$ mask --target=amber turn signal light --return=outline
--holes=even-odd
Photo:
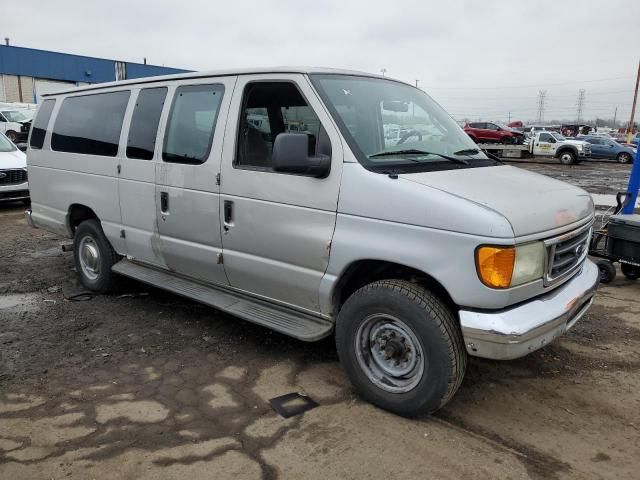
[[[506,288],[510,287],[515,263],[516,254],[515,247],[481,246],[476,251],[476,264],[479,277],[484,284],[492,288]]]

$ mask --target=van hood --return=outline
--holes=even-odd
[[[26,168],[26,155],[22,152],[17,149],[10,152],[0,152],[0,170],[7,169]]]
[[[404,174],[398,175],[401,179],[437,189],[457,197],[462,198],[496,212],[505,217],[511,225],[515,237],[530,235],[555,229],[574,223],[592,216],[594,211],[594,203],[589,193],[575,186],[535,173],[509,166],[496,166],[494,167],[471,168],[434,172]]]

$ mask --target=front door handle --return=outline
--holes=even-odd
[[[229,228],[233,226],[233,201],[225,200],[223,206],[223,228],[225,232],[229,231]]]
[[[168,192],[161,192],[160,195],[160,209],[162,214],[168,214],[169,212],[169,199]]]

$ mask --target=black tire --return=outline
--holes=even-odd
[[[14,143],[15,143],[18,137],[17,133],[11,130],[5,132],[5,136]]]
[[[402,280],[382,280],[366,285],[350,296],[343,306],[337,318],[336,333],[337,351],[342,364],[355,388],[365,399],[382,408],[403,416],[409,416],[432,413],[446,404],[453,396],[461,384],[466,369],[467,357],[460,329],[455,316],[439,297],[421,286]],[[412,377],[416,383],[406,391],[392,392],[375,384],[361,364],[378,365],[375,354],[358,355],[357,350],[363,351],[373,347],[378,350],[379,343],[368,343],[366,349],[359,350],[358,339],[364,337],[360,332],[375,316],[394,317],[407,327],[423,354],[415,363],[421,366],[420,374]],[[400,343],[392,333],[391,341],[406,347],[403,336]],[[398,377],[384,376],[385,382],[395,382]],[[387,350],[379,347],[380,355],[387,355]]]
[[[630,154],[625,152],[621,152],[623,153],[618,154],[616,158],[616,162],[623,164],[629,164],[633,162],[633,160]]]
[[[612,262],[605,260],[601,260],[596,263],[599,269],[600,277],[600,282],[604,284],[608,284],[614,280],[616,276],[616,269]]]
[[[631,280],[637,280],[640,276],[640,267],[624,263],[621,263],[621,270],[625,277]]]
[[[114,286],[114,275],[110,269],[120,258],[114,250],[105,235],[101,227],[100,222],[96,219],[84,220],[77,228],[74,237],[74,245],[73,249],[75,266],[79,276],[81,284],[89,290],[99,293],[106,293]],[[88,243],[94,250],[98,252],[97,259],[94,263],[96,274],[94,279],[87,272],[87,268],[83,268],[83,264],[86,265],[86,256],[81,259],[81,249],[84,243]]]
[[[560,151],[558,155],[558,158],[561,164],[566,165],[572,165],[576,163],[576,157],[575,153],[571,150],[570,149],[567,149]]]

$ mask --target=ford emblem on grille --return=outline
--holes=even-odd
[[[7,177],[7,174],[2,172],[0,172],[0,179],[3,178]]]
[[[580,257],[582,254],[584,250],[584,246],[582,243],[575,248],[575,253],[576,257]]]

